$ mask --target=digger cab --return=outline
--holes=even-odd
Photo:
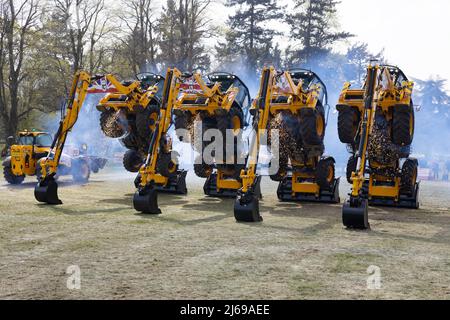
[[[315,86],[319,87],[318,91],[319,95],[318,99],[323,107],[324,106],[327,105],[328,101],[327,89],[325,84],[315,72],[309,70],[303,69],[293,69],[289,71],[290,75],[295,84],[298,85],[299,82],[302,81],[302,89],[307,92],[311,87]]]
[[[141,73],[136,75],[136,76],[141,83],[141,89],[146,90],[151,87],[156,86],[160,89],[160,91],[159,89],[155,95],[155,96],[161,99],[162,95],[162,90],[164,83],[164,77],[160,75],[153,73],[148,72],[144,73]]]
[[[53,140],[52,136],[48,133],[44,132],[38,132],[30,131],[32,132],[25,131],[24,132],[20,132],[19,135],[18,144],[24,146],[31,145],[37,148],[48,148],[52,145]]]
[[[9,168],[11,176],[30,176],[36,174],[36,169],[37,161],[47,155],[53,142],[52,136],[46,132],[30,131],[23,131],[18,134],[17,143],[11,146],[11,157],[7,161],[7,165]]]
[[[385,68],[386,68],[391,76],[394,83],[396,87],[401,87],[404,81],[409,81],[405,74],[404,73],[401,69],[395,66],[387,65],[383,65],[380,67]]]
[[[225,92],[232,87],[240,89],[235,99],[235,101],[242,110],[244,115],[244,119],[246,124],[250,123],[250,113],[251,99],[248,87],[245,84],[239,77],[233,74],[225,72],[215,72],[207,75],[207,84],[211,87],[217,82],[221,82],[221,91]]]

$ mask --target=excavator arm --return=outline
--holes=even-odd
[[[263,69],[261,80],[259,93],[257,99],[254,100],[251,112],[253,112],[254,119],[253,122],[253,138],[250,145],[250,152],[247,159],[246,168],[242,170],[241,174],[242,184],[242,189],[238,191],[238,195],[235,202],[234,211],[236,221],[251,222],[263,221],[259,213],[260,183],[261,177],[257,175],[257,169],[258,159],[262,137],[266,134],[270,113],[270,106],[276,74],[276,70],[272,67]]]
[[[89,74],[83,71],[81,71],[76,73],[74,78],[72,84],[67,103],[67,107],[65,116],[62,119],[47,157],[43,159],[37,164],[41,166],[42,177],[35,189],[35,197],[37,201],[49,204],[60,204],[62,203],[57,194],[57,184],[54,178],[57,172],[57,170],[68,134],[77,121],[80,110],[87,94],[88,88],[91,82],[91,78]]]
[[[180,83],[178,80],[182,78],[182,73],[177,69],[168,69],[166,76],[163,89],[162,102],[159,116],[156,122],[156,128],[150,143],[146,160],[139,172],[139,181],[137,187],[138,189],[135,194],[133,200],[134,207],[137,211],[148,214],[157,214],[161,213],[157,203],[157,195],[158,189],[168,189],[173,177],[175,192],[182,194],[186,193],[185,179],[186,171],[178,171],[176,160],[172,159],[171,145],[168,141],[167,133],[172,123],[172,112],[180,90]]]
[[[356,171],[352,173],[352,191],[350,195],[350,199],[343,205],[343,222],[345,226],[365,229],[369,228],[368,217],[368,200],[364,197],[363,192],[364,184],[366,180],[367,154],[371,133],[374,125],[376,109],[377,105],[376,101],[379,76],[381,70],[378,65],[369,65],[367,72],[367,78],[364,96],[364,106],[363,115],[359,130],[359,145],[356,153],[357,163]]]
[[[111,83],[115,88],[119,95],[127,95],[128,104],[122,106],[118,106],[116,102],[111,101],[103,103],[102,107],[109,107],[116,109],[117,107],[124,107],[131,110],[136,106],[147,106],[158,89],[155,86],[145,91],[140,90],[140,81],[135,81],[128,86],[123,85],[116,77],[110,74],[92,77],[86,71],[80,71],[75,74],[67,101],[66,111],[60,122],[59,127],[47,157],[40,160],[38,164],[41,168],[42,175],[40,180],[35,189],[35,197],[37,201],[49,204],[60,204],[62,203],[57,194],[57,190],[58,186],[54,178],[57,173],[58,167],[68,134],[77,122],[79,114],[88,93],[89,87],[93,82],[103,78]]]

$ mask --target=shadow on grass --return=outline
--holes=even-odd
[[[123,210],[125,209],[122,207],[97,209],[79,210],[70,209],[68,206],[64,206],[64,204],[60,205],[37,204],[37,206],[52,211],[56,213],[61,213],[67,215],[77,216],[84,215],[92,215],[104,213],[116,213]]]
[[[148,219],[154,219],[160,221],[175,223],[181,226],[190,226],[204,223],[220,221],[229,218],[232,214],[232,199],[227,199],[213,198],[207,197],[196,199],[199,203],[193,203],[187,200],[186,196],[181,196],[166,194],[159,194],[158,203],[163,214],[156,215],[136,213],[137,216]],[[192,212],[199,211],[214,214],[205,218],[186,220],[182,220],[170,216],[171,210],[176,210],[186,214],[187,215]]]
[[[78,183],[68,180],[66,181],[57,181],[58,187],[62,187],[81,186],[86,186],[92,184],[101,184],[106,182],[104,181],[97,180],[95,181],[90,181],[86,183]],[[37,181],[31,182],[32,181],[28,182],[25,182],[21,184],[17,185],[5,184],[4,187],[9,190],[17,190],[34,189],[36,186],[38,182]]]

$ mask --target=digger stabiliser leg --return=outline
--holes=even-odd
[[[49,175],[41,180],[36,186],[34,192],[35,197],[38,202],[45,203],[52,205],[58,205],[63,203],[58,197],[57,188],[58,190],[58,185],[53,176]]]
[[[342,219],[344,226],[350,229],[356,229],[365,230],[370,228],[368,220],[368,200],[364,198],[358,197],[350,197],[350,199],[345,202],[343,206],[342,215]]]
[[[158,193],[156,189],[153,185],[149,185],[138,189],[135,194],[133,198],[133,205],[136,211],[146,214],[160,214],[161,210],[159,209],[157,201],[157,197]]]
[[[252,189],[246,192],[238,191],[238,195],[235,201],[234,208],[234,214],[236,221],[241,222],[259,222],[264,221],[259,211],[259,201],[261,197],[261,190],[260,188],[261,176],[258,176]]]

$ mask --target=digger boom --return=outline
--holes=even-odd
[[[57,194],[57,184],[54,178],[57,173],[58,167],[60,160],[68,134],[72,129],[76,123],[90,86],[95,81],[104,78],[112,84],[120,94],[125,95],[129,98],[129,102],[125,107],[132,110],[136,105],[143,106],[149,104],[153,96],[156,92],[158,88],[153,87],[143,92],[138,89],[140,82],[136,81],[127,86],[123,85],[116,77],[110,74],[102,76],[91,77],[86,71],[79,71],[75,74],[67,100],[66,111],[63,115],[53,142],[48,155],[40,163],[42,175],[41,179],[35,189],[35,197],[37,201],[49,204],[60,204],[62,203]],[[114,102],[111,107],[116,107]]]
[[[369,140],[373,126],[374,118],[376,110],[376,103],[374,100],[377,83],[379,68],[379,66],[369,66],[368,71],[368,82],[366,87],[363,119],[361,123],[361,139],[359,144],[358,151],[356,155],[358,159],[357,171],[354,173],[352,178],[353,182],[352,196],[356,197],[360,196],[360,192],[363,186],[365,180],[365,176],[367,160],[367,149],[369,142]]]
[[[168,69],[165,79],[163,90],[161,109],[155,126],[156,128],[151,140],[146,160],[139,171],[140,179],[136,192],[133,198],[133,205],[136,210],[143,213],[152,214],[157,214],[161,213],[157,203],[157,196],[158,188],[161,189],[167,188],[172,181],[170,177],[163,175],[159,172],[157,167],[160,157],[167,156],[171,157],[171,152],[170,148],[162,148],[161,143],[172,123],[172,111],[180,89],[180,85],[177,80],[181,78],[182,74],[177,68],[172,69]],[[176,169],[174,172],[176,179],[173,185],[175,193],[186,193],[185,179],[186,171],[179,171]],[[173,163],[174,167],[177,168],[177,163]],[[170,158],[170,162],[174,161]]]
[[[246,193],[254,186],[256,178],[256,173],[261,140],[267,128],[270,112],[270,107],[269,109],[272,94],[274,78],[276,74],[276,70],[272,67],[263,69],[263,75],[261,80],[260,93],[259,98],[256,102],[255,117],[255,123],[254,127],[255,133],[254,137],[251,142],[249,159],[248,159],[246,168],[241,173],[243,183],[242,192]]]

